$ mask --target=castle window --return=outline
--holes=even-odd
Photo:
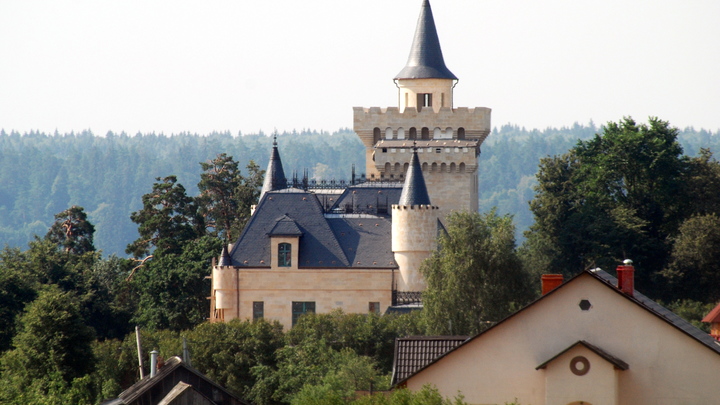
[[[254,302],[253,303],[253,320],[257,320],[265,318],[264,317],[264,302],[262,301],[256,302],[258,301]]]
[[[287,243],[279,243],[278,246],[278,267],[291,267],[291,244]]]
[[[292,326],[295,326],[299,318],[303,315],[307,313],[315,313],[315,302],[298,302],[292,301]]]
[[[432,107],[432,94],[430,93],[418,93],[417,96],[417,107],[418,111],[421,111],[423,107]]]
[[[369,302],[369,311],[367,312],[371,313],[380,314],[380,303],[378,302]]]

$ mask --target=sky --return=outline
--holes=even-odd
[[[229,130],[232,134],[312,129],[332,132],[352,125],[352,106],[397,106],[397,90],[392,79],[405,66],[422,0],[203,0],[104,0],[1,0],[0,5],[0,130],[25,132],[35,130],[51,133],[90,130],[99,136],[108,133],[206,133]],[[680,128],[691,127],[720,131],[720,1],[714,0],[526,0],[430,0],[446,64],[460,80],[455,88],[455,107],[491,107],[493,127],[510,123],[530,129],[615,121],[629,115],[641,122],[654,115]]]

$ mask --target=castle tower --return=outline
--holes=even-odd
[[[400,276],[396,281],[396,291],[423,291],[426,285],[419,271],[421,263],[435,250],[438,225],[438,207],[432,205],[427,191],[417,151],[414,147],[411,154],[410,163],[398,204],[392,206],[392,250],[399,269]]]
[[[478,157],[481,145],[491,130],[491,109],[482,107],[468,108],[455,108],[453,104],[453,92],[458,79],[445,65],[429,1],[423,0],[421,11],[407,64],[394,79],[398,92],[398,107],[354,107],[354,129],[366,147],[366,172],[369,179],[397,180],[403,178],[411,160],[413,141],[417,141],[418,155],[430,198],[442,208],[442,217],[454,210],[478,211]]]
[[[223,247],[219,260],[212,268],[211,281],[211,306],[210,321],[227,321],[239,317],[238,286],[238,272],[232,265],[232,261],[227,248]]]

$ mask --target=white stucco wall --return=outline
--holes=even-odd
[[[588,274],[584,274],[549,294],[531,306],[471,341],[407,381],[408,388],[416,390],[429,383],[437,386],[444,395],[453,396],[461,391],[469,404],[503,404],[517,398],[523,404],[542,405],[556,393],[546,393],[546,373],[535,368],[579,340],[584,340],[628,363],[630,369],[618,372],[618,405],[687,405],[717,403],[716,385],[720,374],[720,355],[626,298]],[[589,300],[593,308],[583,312],[578,304],[583,299]]]

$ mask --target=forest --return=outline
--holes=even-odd
[[[539,274],[561,272],[567,276],[598,266],[610,271],[626,257],[635,260],[637,288],[695,324],[720,298],[720,164],[712,154],[720,145],[720,134],[689,128],[679,130],[654,117],[644,123],[627,118],[598,127],[592,124],[539,131],[508,125],[495,129],[482,148],[480,167],[481,212],[451,214],[438,249],[420,268],[428,283],[423,312],[386,316],[333,313],[306,316],[289,332],[273,321],[206,323],[209,262],[242,228],[257,197],[273,139],[267,135],[195,134],[164,135],[0,133],[0,215],[3,248],[0,252],[0,403],[100,403],[138,380],[133,325],[140,325],[146,352],[155,348],[166,358],[180,353],[183,337],[189,342],[194,367],[234,392],[259,404],[349,403],[355,390],[388,389],[394,340],[397,336],[450,334],[472,335],[499,321],[537,297]],[[349,179],[353,166],[362,173],[362,146],[353,133],[345,129],[332,134],[311,131],[277,134],[286,174],[307,172],[314,179]],[[415,394],[398,391],[396,403],[420,403],[407,396],[421,395],[439,404],[444,401],[431,389]],[[385,397],[372,397],[355,403],[392,403]],[[462,397],[444,402],[462,404]]]

